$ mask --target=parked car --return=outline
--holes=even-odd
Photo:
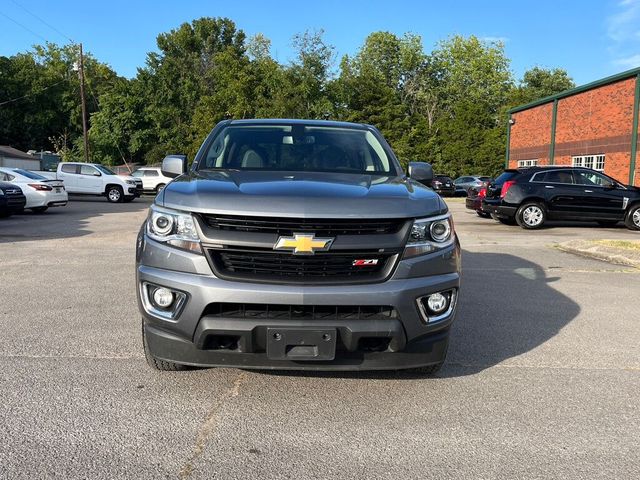
[[[432,186],[433,190],[442,196],[455,196],[455,187],[452,180],[449,176],[436,174],[433,177]]]
[[[8,217],[16,213],[22,212],[26,203],[26,198],[21,190],[18,186],[8,182],[0,181],[0,218]]]
[[[43,213],[50,207],[65,206],[68,201],[68,196],[62,181],[58,180],[52,180],[31,171],[17,168],[0,168],[0,180],[11,182],[19,186],[26,198],[26,202],[25,209],[30,209],[36,213]]]
[[[556,166],[506,170],[501,175],[488,185],[486,197],[483,203],[483,210],[488,211],[503,223],[516,223],[526,229],[536,229],[542,227],[548,219],[579,221],[593,221],[605,226],[612,226],[622,221],[629,229],[640,230],[640,188],[623,184],[600,172],[585,168]]]
[[[179,370],[185,365],[308,370],[366,370],[415,368],[426,374],[435,372],[445,359],[451,325],[455,318],[460,276],[460,247],[446,203],[427,186],[433,175],[429,163],[412,162],[406,175],[390,147],[376,128],[367,125],[315,120],[226,120],[215,126],[187,172],[186,159],[173,156],[164,159],[162,171],[178,176],[156,197],[137,239],[135,290],[143,320],[144,353],[152,369]]]
[[[456,195],[466,196],[470,188],[475,187],[481,187],[490,181],[492,177],[484,176],[460,176],[453,181],[455,187],[455,191]]]
[[[132,176],[142,180],[144,192],[159,192],[173,179],[165,176],[160,167],[141,167],[132,173]]]
[[[477,215],[483,218],[490,218],[490,213],[483,210],[482,202],[486,195],[487,187],[484,185],[478,187],[476,186],[469,188],[466,200],[466,208],[473,210],[477,213]]]
[[[99,195],[106,196],[107,200],[112,203],[132,201],[140,196],[143,190],[142,179],[118,175],[108,168],[100,164],[68,162],[60,162],[56,172],[36,172],[46,177],[64,181],[65,190],[70,194],[89,195]]]

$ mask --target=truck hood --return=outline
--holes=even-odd
[[[447,207],[440,197],[430,189],[415,181],[401,177],[334,173],[300,172],[248,171],[227,170],[191,172],[174,179],[163,191],[155,202],[166,207],[195,212],[256,216],[270,216],[308,218],[402,218],[428,216],[447,212]]]

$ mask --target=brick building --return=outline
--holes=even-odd
[[[515,108],[509,111],[510,116],[507,139],[506,163],[509,168],[536,165],[565,165],[584,166],[602,171],[624,183],[640,185],[640,162],[636,162],[638,143],[638,122],[640,95],[640,67]]]

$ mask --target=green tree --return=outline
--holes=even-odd
[[[534,67],[524,73],[522,80],[519,84],[512,92],[509,104],[512,107],[524,104],[567,90],[575,87],[575,84],[568,74],[566,70],[558,68],[548,69],[538,67]]]

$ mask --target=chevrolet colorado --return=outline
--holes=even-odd
[[[216,126],[200,148],[189,171],[185,156],[168,156],[163,162],[162,173],[176,178],[158,194],[138,235],[136,254],[136,280],[145,355],[151,368],[176,371],[187,366],[224,366],[261,369],[366,370],[414,368],[428,374],[437,371],[446,357],[450,327],[455,317],[460,283],[460,247],[446,203],[427,186],[434,177],[429,163],[411,162],[406,175],[388,144],[374,126],[341,122],[301,120],[226,120]]]

